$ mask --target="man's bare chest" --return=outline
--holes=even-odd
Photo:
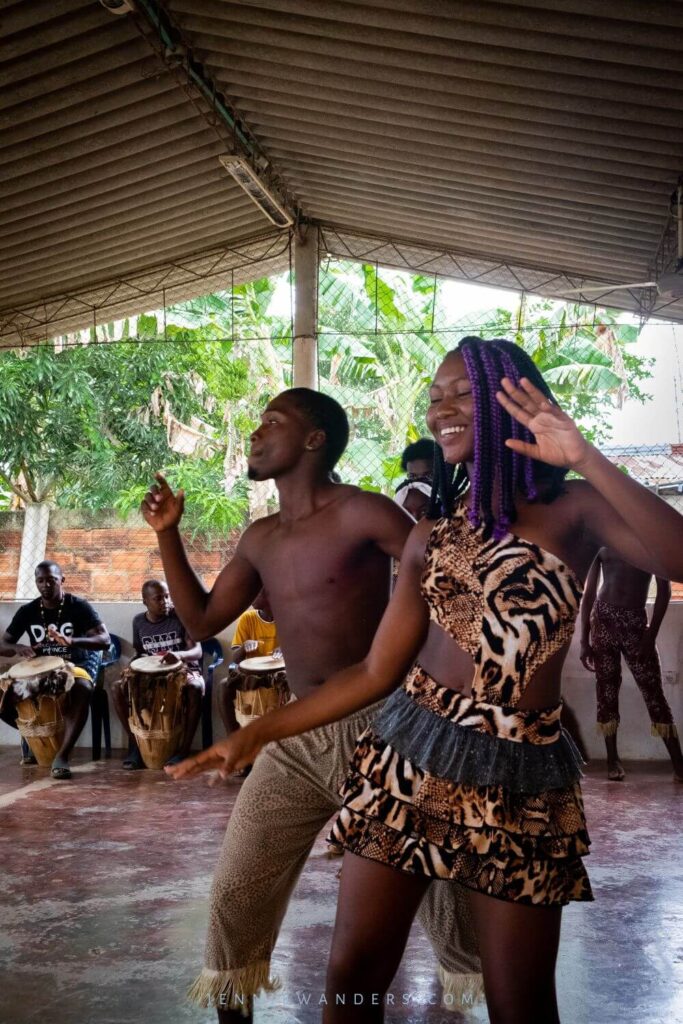
[[[295,599],[316,594],[322,599],[325,594],[352,584],[355,578],[371,569],[374,559],[371,547],[338,529],[307,531],[299,528],[275,529],[259,546],[253,560],[272,601],[277,593],[279,598]]]

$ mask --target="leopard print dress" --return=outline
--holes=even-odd
[[[540,905],[563,905],[572,900],[593,899],[582,858],[590,851],[579,781],[581,758],[560,723],[561,704],[541,710],[520,709],[517,705],[536,670],[571,639],[582,593],[581,583],[559,558],[512,534],[495,541],[469,524],[463,504],[448,519],[437,520],[428,541],[421,587],[431,616],[475,661],[471,697],[440,685],[417,664],[360,738],[342,791],[343,805],[330,839],[353,853],[410,873],[457,881],[474,890],[509,901]]]

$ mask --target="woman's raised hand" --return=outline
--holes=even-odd
[[[503,390],[498,392],[496,397],[505,410],[532,433],[536,440],[535,444],[513,439],[506,440],[506,445],[514,451],[547,464],[577,470],[590,451],[590,446],[579,430],[574,421],[526,378],[521,378],[519,388],[508,378],[504,377],[501,382]]]
[[[156,482],[146,494],[141,504],[141,512],[147,523],[158,533],[177,526],[182,516],[184,507],[184,491],[180,490],[174,494],[165,478],[159,473],[155,473]]]

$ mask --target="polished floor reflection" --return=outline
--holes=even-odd
[[[18,767],[18,747],[0,749],[0,922],[0,1020],[5,1024],[48,1022],[55,1024],[187,1024],[214,1020],[213,1012],[196,1009],[184,1002],[184,992],[201,960],[210,881],[217,850],[239,783],[209,790],[202,781],[175,785],[158,772],[125,773],[117,760],[92,764],[76,756],[73,782],[53,782],[45,769]],[[683,786],[673,784],[666,764],[629,765],[626,783],[607,783],[602,765],[596,764],[587,773],[584,792],[594,849],[588,863],[597,902],[567,909],[558,975],[563,1024],[676,1024],[683,1021]],[[321,988],[335,905],[339,861],[328,860],[321,841],[308,862],[284,925],[273,963],[283,988],[257,1003],[256,1024],[311,1024],[319,1020]],[[401,972],[393,984],[394,1006],[387,1012],[387,1021],[451,1024],[488,1020],[483,1008],[465,1018],[438,1008],[431,952],[422,934],[415,927]]]

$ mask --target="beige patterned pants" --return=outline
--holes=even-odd
[[[359,736],[377,709],[377,705],[338,722],[265,747],[241,788],[228,825],[213,882],[204,969],[189,991],[190,998],[200,1005],[249,1009],[252,995],[277,988],[278,982],[270,976],[270,958],[292,893],[317,836],[340,807],[339,790]],[[466,1004],[481,991],[480,965],[465,892],[456,883],[437,881],[430,886],[418,914],[439,960],[439,973],[450,1006],[459,1009],[462,995]]]

